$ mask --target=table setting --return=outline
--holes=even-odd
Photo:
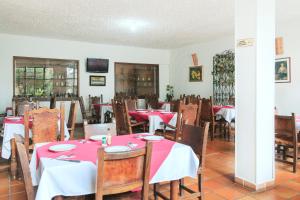
[[[104,135],[95,137],[84,140],[75,140],[36,144],[33,152],[32,159],[30,163],[30,169],[32,176],[32,181],[34,185],[39,185],[37,193],[36,199],[50,199],[57,195],[70,196],[83,195],[95,193],[95,182],[97,167],[97,152],[99,148],[103,148],[106,153],[130,151],[145,147],[146,141],[153,141],[152,157],[150,167],[150,184],[165,181],[177,180],[186,176],[197,177],[197,170],[199,165],[199,161],[192,149],[188,146],[165,139],[161,136],[155,136],[148,133],[142,133],[133,135],[115,136]],[[174,168],[176,165],[176,171]]]

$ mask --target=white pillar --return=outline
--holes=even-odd
[[[235,180],[240,183],[257,190],[264,189],[274,183],[275,175],[274,146],[274,83],[275,41],[275,0],[235,0],[235,37],[236,91],[236,107],[237,111],[236,122],[236,141]]]

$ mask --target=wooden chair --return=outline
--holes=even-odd
[[[141,149],[134,150],[134,151],[115,153],[106,153],[102,147],[98,151],[98,162],[96,188],[96,200],[102,200],[104,195],[113,195],[118,194],[120,195],[114,196],[108,196],[108,199],[119,199],[124,198],[132,199],[132,193],[127,194],[125,192],[129,192],[138,188],[142,188],[141,200],[147,200],[149,195],[149,184],[150,168],[152,149],[152,143],[147,142],[146,147]],[[119,193],[125,193],[124,195]]]
[[[79,99],[79,103],[82,115],[82,118],[87,120],[89,124],[90,123],[97,123],[98,120],[96,116],[92,116],[94,115],[90,112],[88,112],[86,111],[84,101],[82,95]]]
[[[55,109],[56,107],[56,96],[51,96],[50,100],[50,104],[49,108],[51,109]]]
[[[282,159],[277,158],[276,160],[279,161],[289,164],[293,165],[293,171],[295,174],[297,170],[298,150],[299,146],[300,148],[300,142],[296,131],[295,120],[295,115],[293,112],[291,116],[287,116],[275,115],[275,141],[277,153],[282,153]],[[293,149],[293,151],[291,155],[286,153],[289,149]],[[292,161],[288,161],[286,157],[292,158]]]
[[[155,95],[148,95],[150,96],[146,96],[146,100],[148,107],[151,107],[153,109],[158,109],[160,108],[159,105],[158,97]]]
[[[76,101],[72,101],[70,105],[70,109],[69,114],[68,121],[67,125],[70,136],[70,140],[73,140],[74,138],[75,125],[76,121],[77,109],[76,105]]]
[[[22,172],[23,179],[25,184],[25,188],[27,199],[28,200],[34,200],[35,198],[36,192],[36,188],[33,186],[32,181],[29,165],[29,158],[27,152],[26,154],[26,149],[23,143],[21,142],[22,140],[19,135],[15,135],[15,137],[13,140],[17,150],[18,157],[20,164]]]
[[[128,111],[135,111],[137,108],[137,100],[135,98],[131,99],[132,98],[126,100],[127,102]]]
[[[202,124],[206,122],[210,122],[210,134],[211,140],[213,140],[215,136],[216,130],[216,125],[215,116],[213,110],[213,106],[212,99],[211,97],[208,99],[202,98],[202,105],[200,121],[201,123]]]
[[[181,139],[182,126],[185,124],[190,125],[199,125],[199,120],[200,120],[202,104],[201,100],[199,100],[198,104],[191,104],[185,105],[181,100],[179,107],[178,113],[177,114],[177,118],[176,127],[169,124],[163,123],[164,125],[164,129],[162,130],[156,130],[155,134],[164,136],[168,139],[172,140],[177,141]],[[172,130],[167,130],[167,128],[174,129]]]
[[[170,105],[172,113],[173,112],[178,112],[180,103],[180,100],[172,100],[171,102],[170,100]]]
[[[24,121],[25,133],[24,144],[28,154],[29,152],[29,139],[30,119],[32,119],[32,143],[34,144],[38,143],[47,142],[57,141],[57,133],[60,132],[59,136],[60,140],[64,141],[64,132],[65,134],[64,126],[65,128],[64,122],[65,118],[64,116],[65,112],[64,108],[64,104],[63,101],[60,105],[60,110],[56,109],[41,108],[37,110],[29,111],[28,108],[29,107],[25,108]],[[58,130],[58,119],[60,123],[60,130]]]
[[[197,192],[192,189],[191,189],[184,184],[184,179],[180,179],[179,186],[180,195],[181,197],[183,193],[182,191],[184,190],[191,194],[190,195],[186,195],[181,198],[182,199],[193,199],[197,198],[201,199],[203,197],[202,188],[203,174],[203,170],[205,166],[205,159],[207,142],[209,127],[209,122],[205,122],[203,127],[184,124],[182,128],[182,140],[179,142],[191,147],[199,159],[198,180],[198,192]],[[156,200],[158,196],[163,198],[164,199],[168,199],[163,194],[158,191],[158,184],[154,184],[154,196]]]
[[[14,104],[12,105],[16,108],[12,109],[14,110],[14,115],[17,116],[23,116],[25,111],[25,106],[28,105],[29,110],[33,110],[37,108],[37,106],[35,102],[30,102],[26,100],[15,100]]]
[[[146,122],[141,122],[133,123],[131,122],[128,110],[127,104],[127,100],[122,100],[124,101],[114,101],[112,102],[114,113],[115,118],[116,122],[117,135],[122,135],[131,134],[133,133],[132,128],[142,126],[144,131],[145,131],[145,128]]]

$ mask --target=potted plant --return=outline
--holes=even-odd
[[[168,102],[172,101],[172,100],[174,96],[174,91],[173,86],[172,86],[168,84],[166,87],[166,101]]]

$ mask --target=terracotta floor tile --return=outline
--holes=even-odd
[[[240,200],[256,200],[256,199],[250,196],[246,196],[239,199]]]
[[[300,200],[300,195],[298,195],[294,197],[289,200]]]
[[[278,185],[280,186],[276,186],[275,189],[276,190],[273,190],[277,195],[283,198],[291,198],[298,195],[300,191],[297,191],[284,186]]]
[[[283,200],[286,198],[283,198],[277,195],[274,191],[275,190],[270,190],[270,191],[255,193],[250,196],[258,200]]]
[[[204,200],[227,200],[225,198],[216,194],[212,192],[210,193],[204,194]]]
[[[290,181],[289,181],[284,184],[281,184],[284,186],[296,191],[299,191],[300,193],[300,183],[292,181],[291,179]]]
[[[247,195],[246,194],[241,192],[233,187],[226,187],[224,188],[219,189],[213,191],[215,192],[215,193],[227,199],[238,199],[243,197]]]

